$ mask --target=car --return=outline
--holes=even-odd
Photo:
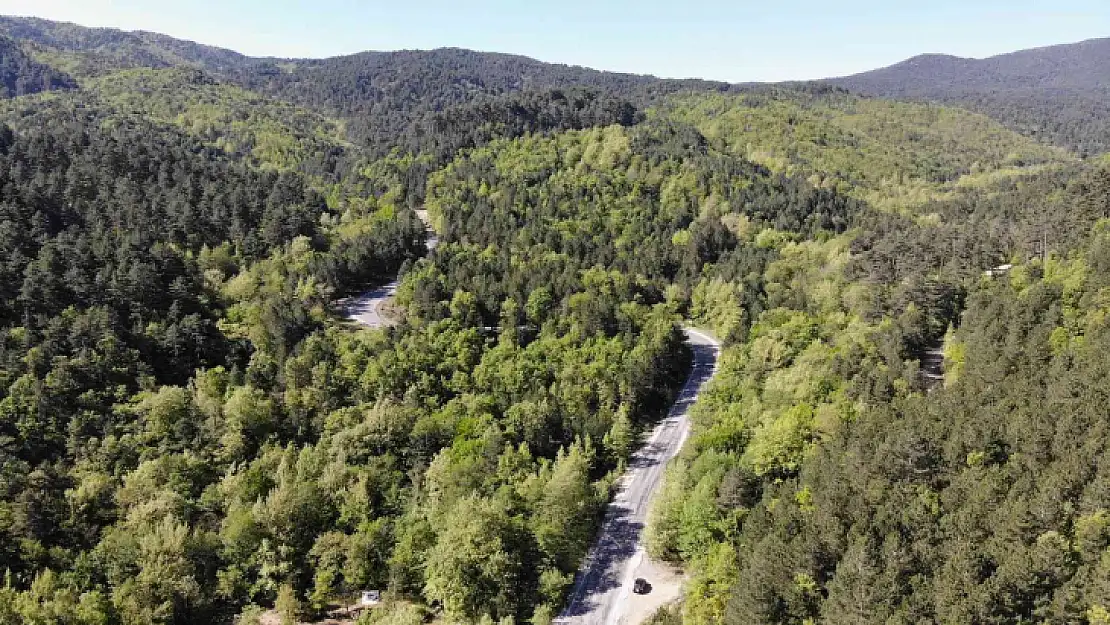
[[[649,594],[653,586],[643,578],[636,578],[634,582],[633,588],[633,592],[637,594]]]

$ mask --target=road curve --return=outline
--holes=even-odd
[[[694,357],[693,368],[668,416],[657,425],[645,445],[633,455],[626,472],[618,484],[618,491],[609,506],[597,540],[579,571],[567,607],[555,622],[561,625],[639,625],[625,622],[630,604],[637,597],[632,592],[635,570],[645,556],[642,535],[652,499],[660,487],[665,467],[675,457],[687,438],[690,427],[688,414],[704,385],[716,373],[720,348],[718,340],[688,327],[685,332]]]
[[[356,296],[349,297],[339,302],[339,308],[347,319],[365,327],[374,328],[381,328],[391,324],[392,320],[384,316],[381,309],[386,300],[393,297],[396,293],[399,285],[399,280],[395,280],[389,283]],[[434,250],[438,244],[438,239],[431,227],[427,211],[417,209],[416,214],[425,223],[427,232],[426,245],[428,252]]]
[[[658,423],[647,442],[631,457],[627,471],[617,485],[617,492],[610,504],[596,542],[579,571],[567,607],[555,622],[564,625],[638,625],[623,622],[633,599],[632,588],[636,568],[645,557],[642,536],[652,498],[660,487],[665,467],[681,448],[689,433],[689,412],[705,383],[717,372],[720,343],[710,335],[687,327],[685,333],[693,354],[692,369],[667,417]],[[382,304],[395,294],[399,283],[395,281],[344,301],[340,304],[348,319],[366,327],[380,328],[392,323],[380,313]],[[438,241],[429,225],[427,244],[429,252],[436,247]],[[418,215],[427,223],[427,214],[419,211]]]

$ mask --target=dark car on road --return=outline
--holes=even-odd
[[[637,594],[647,594],[651,591],[652,587],[650,583],[643,578],[636,578],[634,582],[633,588],[633,592]]]

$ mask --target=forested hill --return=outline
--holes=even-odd
[[[106,28],[89,28],[74,24],[29,17],[0,16],[0,28],[8,36],[19,41],[34,44],[34,51],[56,61],[70,64],[78,73],[85,74],[129,67],[167,67],[184,64],[198,65],[213,70],[230,70],[251,62],[248,57],[232,51],[181,40],[159,34],[140,31],[130,32]],[[84,59],[75,55],[87,55]]]
[[[47,91],[70,89],[76,88],[76,83],[73,78],[56,69],[32,59],[20,46],[16,41],[6,37],[0,37],[0,97],[7,98]]]
[[[689,572],[683,603],[655,615],[656,624],[1110,623],[1110,441],[1105,415],[1110,313],[1110,168],[1006,129],[988,116],[959,108],[859,96],[830,85],[744,87],[613,74],[459,50],[362,54],[318,61],[258,59],[148,33],[127,33],[21,18],[0,18],[7,95],[0,108],[0,625],[167,625],[319,622],[367,589],[382,589],[384,601],[358,625],[547,624],[560,612],[618,481],[642,438],[667,411],[691,364],[680,326],[694,324],[721,338],[720,369],[697,403],[690,440],[669,473],[647,528],[649,553]],[[392,326],[367,330],[345,321],[343,299],[398,278]],[[944,347],[944,378],[921,376],[922,355]],[[440,244],[428,252],[421,207],[434,224]]]
[[[617,96],[643,109],[676,92],[743,92],[761,89],[759,85],[736,85],[704,80],[673,80],[541,62],[527,57],[450,48],[386,52],[371,51],[324,59],[253,58],[232,51],[147,32],[85,27],[33,18],[0,17],[0,32],[19,42],[31,58],[79,79],[102,76],[121,69],[189,67],[202,70],[219,81],[304,107],[344,121],[345,139],[384,155],[429,116],[480,100],[525,92],[588,88]],[[1110,40],[1094,40],[1081,43],[1022,51],[981,60],[927,54],[890,67],[820,82],[879,97],[940,102],[981,112],[1023,134],[1083,155],[1110,151],[1110,105],[1106,97],[1110,86]]]
[[[247,87],[307,106],[321,107],[352,120],[350,130],[353,140],[375,146],[386,144],[410,123],[425,114],[469,102],[480,96],[496,96],[515,92],[577,87],[600,89],[640,104],[649,104],[661,96],[683,90],[728,90],[728,84],[696,80],[663,80],[648,76],[604,72],[578,67],[545,63],[521,56],[477,52],[459,49],[440,49],[427,51],[368,52],[331,59],[269,63],[229,77]]]
[[[730,90],[726,83],[697,80],[664,80],[649,76],[604,72],[587,68],[540,62],[523,56],[447,48],[423,51],[367,52],[325,59],[286,59],[252,58],[234,52],[151,33],[84,27],[34,18],[0,17],[0,32],[26,44],[32,56],[81,78],[101,76],[121,69],[187,66],[201,69],[221,81],[344,119],[348,139],[384,154],[413,126],[430,115],[480,99],[522,92],[590,88],[646,106],[664,95],[686,90]]]
[[[922,99],[948,103],[973,109],[991,116],[1017,131],[1079,152],[1096,153],[1110,151],[1110,106],[1106,103],[1110,90],[1110,39],[1094,39],[1078,43],[1025,50],[982,59],[972,59],[936,54],[918,56],[888,67],[851,76],[823,81],[862,93],[897,99]]]

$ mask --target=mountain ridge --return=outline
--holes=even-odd
[[[450,45],[427,48],[368,49],[347,53],[315,57],[306,57],[246,54],[233,49],[142,29],[130,30],[112,27],[91,27],[68,21],[58,21],[30,16],[0,15],[0,28],[13,38],[33,41],[40,44],[65,47],[77,52],[79,42],[89,43],[87,38],[97,34],[120,41],[131,41],[157,45],[186,52],[185,58],[199,62],[198,53],[223,57],[249,65],[265,65],[271,63],[295,63],[311,65],[346,59],[419,54],[463,53],[536,63],[543,65],[615,76],[633,77],[665,81],[702,81],[721,84],[733,84],[726,81],[693,77],[681,78],[667,78],[648,73],[628,72],[595,68],[585,65],[544,60],[524,54],[489,50],[479,50]],[[87,31],[84,37],[66,42],[55,33],[59,28],[74,31]]]
[[[926,100],[967,108],[990,116],[1014,130],[1085,155],[1110,150],[1110,107],[1105,103],[1110,91],[1110,37],[1022,50],[978,59],[939,54],[918,55],[890,66],[847,76],[816,81],[841,87],[866,95],[894,99]]]
[[[39,61],[54,66],[81,80],[92,80],[119,70],[144,67],[158,69],[184,65],[207,71],[223,82],[344,120],[349,140],[383,154],[391,150],[400,135],[428,116],[484,98],[494,98],[513,93],[583,88],[601,90],[644,108],[660,97],[683,90],[722,91],[738,88],[726,83],[699,80],[662,79],[651,76],[601,71],[578,66],[547,63],[526,56],[448,48],[386,52],[370,51],[322,59],[251,58],[233,51],[180,40],[163,35],[107,29],[94,29],[36,18],[0,17],[0,32],[35,47]]]
[[[731,83],[693,78],[676,79],[547,62],[519,54],[470,50],[456,47],[387,51],[371,50],[323,58],[253,57],[231,50],[148,31],[94,28],[30,17],[0,16],[0,33],[20,42],[31,59],[82,81],[123,69],[192,66],[213,74],[218,80],[344,120],[349,140],[384,153],[399,134],[430,115],[483,98],[520,92],[575,88],[600,89],[644,109],[677,92],[741,92],[769,87],[768,83]],[[983,113],[1019,133],[1085,156],[1110,150],[1110,38],[1032,48],[979,59],[936,53],[921,54],[890,66],[844,77],[784,83],[795,88],[836,87],[873,97],[938,103]]]

